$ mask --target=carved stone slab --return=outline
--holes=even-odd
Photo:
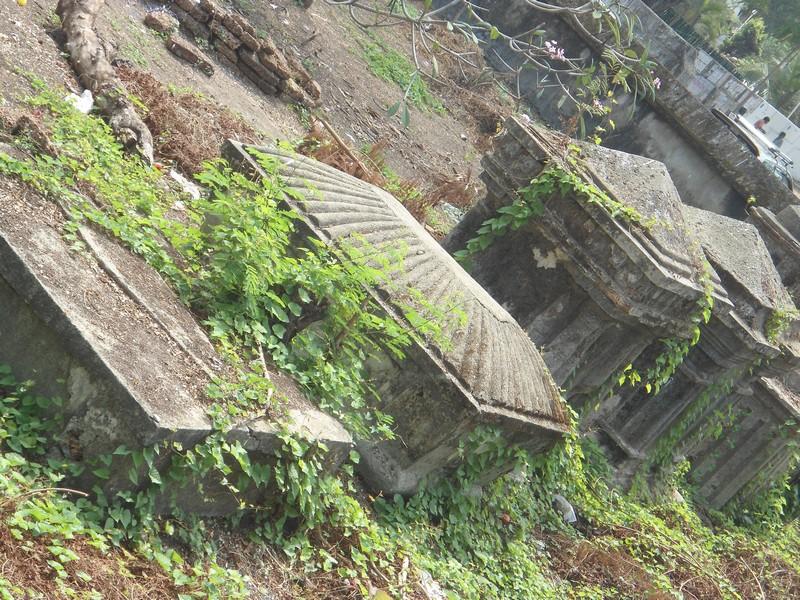
[[[445,252],[393,196],[380,189],[306,157],[271,148],[256,149],[280,163],[280,173],[293,192],[284,202],[302,216],[313,235],[331,244],[366,242],[376,249],[403,249],[395,280],[372,291],[385,312],[405,324],[400,305],[408,300],[404,290],[415,289],[431,304],[455,301],[466,316],[466,325],[447,322],[444,339],[416,345],[401,364],[387,360],[373,367],[385,410],[394,416],[402,442],[360,446],[366,453],[366,476],[374,486],[389,491],[412,492],[421,477],[451,461],[459,440],[480,422],[498,423],[505,428],[510,439],[537,451],[548,447],[567,427],[567,417],[556,387],[540,354],[513,318]],[[230,140],[222,153],[241,168],[257,173],[262,169],[242,145]]]
[[[112,452],[121,445],[136,449],[170,439],[190,448],[214,431],[206,412],[210,402],[205,392],[211,376],[225,376],[222,363],[202,329],[160,276],[142,260],[100,232],[83,227],[79,230],[87,246],[83,252],[73,251],[63,235],[64,218],[56,204],[7,179],[0,179],[0,363],[10,364],[17,378],[35,380],[38,395],[62,398],[60,429],[51,449],[79,462]],[[329,450],[329,467],[335,470],[353,446],[350,436],[337,421],[313,407],[290,378],[275,374],[276,395],[289,395],[297,401],[290,411],[289,427],[325,444]],[[277,424],[258,418],[229,432],[230,437],[241,441],[255,462],[269,461],[281,443]],[[208,493],[202,497],[190,483],[179,493],[178,504],[186,510],[203,514],[224,514],[239,508],[239,500],[226,488],[211,480],[203,482]],[[109,493],[132,487],[126,469],[114,469],[111,479],[97,482]],[[91,489],[88,470],[72,487]]]
[[[688,337],[692,328],[687,318],[701,296],[702,255],[700,247],[687,231],[678,195],[663,165],[651,160],[583,143],[508,118],[505,133],[497,140],[494,152],[484,158],[487,197],[467,214],[443,245],[451,252],[463,248],[485,219],[495,216],[497,209],[518,199],[517,191],[531,182],[548,164],[560,164],[639,213],[642,224],[629,223],[600,206],[572,198],[556,196],[544,202],[544,211],[518,230],[510,232],[471,260],[470,272],[513,314],[538,346],[570,402],[580,404],[584,395],[591,395],[655,341],[663,337]],[[573,165],[565,160],[572,147],[580,148]],[[719,306],[730,306],[719,289]]]

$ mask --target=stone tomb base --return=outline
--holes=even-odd
[[[61,412],[51,414],[59,423],[51,453],[91,465],[91,458],[115,451],[121,444],[133,450],[164,441],[175,441],[190,447],[213,433],[206,411],[210,403],[204,392],[211,376],[224,374],[223,365],[206,336],[159,275],[141,260],[102,234],[84,227],[81,232],[89,251],[72,252],[62,235],[63,218],[59,208],[14,182],[8,182],[0,196],[0,362],[11,366],[17,378],[35,380],[35,393],[64,400]],[[294,398],[289,427],[329,447],[328,466],[335,470],[351,449],[351,438],[338,422],[312,407],[289,378],[275,374],[276,393]],[[205,481],[202,496],[191,486],[176,491],[180,508],[202,514],[224,514],[239,507],[238,499],[213,481]],[[271,461],[279,442],[276,424],[260,419],[231,431],[229,436],[242,441],[254,461]],[[101,482],[108,493],[132,486],[125,468],[117,477]],[[90,489],[96,481],[82,480],[74,484]],[[251,499],[258,501],[271,491],[257,492]]]

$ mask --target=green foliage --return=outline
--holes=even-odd
[[[653,366],[649,367],[646,373],[644,387],[646,392],[657,394],[663,385],[669,381],[690,351],[699,342],[703,325],[708,323],[711,317],[714,304],[713,293],[713,285],[711,281],[711,269],[709,263],[704,261],[704,270],[701,281],[703,288],[703,293],[696,303],[697,307],[689,316],[688,320],[692,328],[692,337],[688,339],[671,338],[661,340],[664,346],[663,350],[656,358]]]
[[[370,408],[370,389],[362,366],[373,352],[401,353],[415,339],[428,338],[443,344],[451,307],[431,307],[411,289],[402,308],[410,328],[380,316],[366,287],[376,284],[388,287],[404,249],[371,249],[357,238],[335,251],[297,235],[297,217],[280,202],[288,192],[271,160],[256,156],[268,176],[254,183],[215,161],[199,175],[209,195],[196,201],[165,190],[159,174],[124,154],[105,125],[66,106],[56,94],[42,90],[32,102],[43,109],[58,155],[19,160],[0,153],[0,172],[19,178],[68,208],[71,215],[65,234],[79,247],[78,223],[89,221],[118,237],[162,273],[203,320],[235,373],[231,379],[214,381],[208,389],[216,431],[191,448],[172,442],[86,459],[84,466],[101,482],[122,474],[135,488],[109,497],[96,487],[93,497],[71,501],[52,488],[77,466],[46,459],[50,422],[40,416],[59,402],[36,397],[0,366],[0,510],[20,544],[46,539],[52,557],[47,566],[74,597],[70,538],[84,539],[106,553],[122,547],[160,566],[175,584],[182,598],[247,598],[247,581],[242,575],[219,564],[210,524],[174,508],[175,493],[203,489],[204,482],[217,481],[240,504],[233,525],[249,514],[255,525],[248,530],[254,543],[278,545],[309,571],[327,571],[356,582],[366,597],[369,581],[384,581],[393,595],[412,591],[399,577],[408,563],[431,572],[451,592],[449,598],[535,598],[598,597],[598,588],[553,577],[551,559],[538,542],[543,531],[556,532],[569,544],[580,535],[565,526],[550,505],[554,492],[564,494],[601,533],[584,542],[597,548],[621,550],[663,589],[677,596],[681,588],[669,578],[681,568],[701,577],[710,572],[728,596],[735,597],[719,554],[731,550],[746,533],[714,535],[684,506],[645,508],[607,488],[603,480],[608,473],[597,447],[572,435],[547,453],[531,456],[508,444],[496,429],[480,427],[458,447],[454,473],[424,487],[412,497],[378,498],[372,506],[357,494],[351,465],[359,460],[354,452],[338,477],[326,474],[325,447],[280,428],[280,446],[260,463],[226,435],[230,429],[281,405],[264,371],[264,354],[294,375],[353,430],[366,435],[389,435],[390,420]],[[564,172],[552,170],[521,192],[520,206],[499,215],[498,230],[520,226],[556,194],[598,205],[628,223],[647,227],[638,214]],[[769,529],[782,558],[797,566],[796,529]],[[0,577],[0,597],[20,597],[14,585]],[[253,500],[268,487],[281,501],[265,505]],[[184,209],[180,222],[167,217],[179,197]],[[156,516],[156,503],[174,505],[170,518]]]
[[[129,510],[121,504],[109,505],[100,494],[97,504],[86,498],[72,499],[81,494],[57,487],[64,476],[74,472],[74,465],[45,456],[50,448],[48,436],[55,422],[45,417],[62,405],[58,399],[45,399],[30,392],[30,382],[17,382],[7,366],[0,365],[0,503],[3,524],[19,546],[20,552],[37,553],[36,547],[45,547],[50,557],[42,567],[47,570],[43,575],[52,578],[63,597],[99,597],[101,590],[93,589],[92,576],[72,568],[69,564],[79,558],[71,543],[76,540],[103,553],[110,553],[120,540],[119,527],[137,528],[136,543],[129,547],[139,556],[158,562],[170,576],[184,599],[200,599],[247,598],[245,581],[238,573],[221,568],[212,556],[189,562],[175,550],[164,546],[157,534],[157,526],[152,514],[141,522],[141,513]],[[38,597],[33,590],[24,590],[0,578],[0,598]],[[124,573],[129,555],[118,552],[118,568]]]
[[[433,95],[418,70],[404,56],[373,37],[369,40],[360,41],[364,57],[371,72],[382,79],[397,84],[404,92],[403,98],[389,109],[390,115],[399,114],[404,126],[408,126],[410,116],[408,110],[408,105],[421,109],[433,110],[438,113],[444,113],[444,108],[440,101]]]
[[[553,166],[546,169],[531,181],[529,185],[519,190],[514,202],[497,210],[497,216],[487,219],[477,231],[475,237],[468,241],[466,247],[453,255],[459,260],[464,261],[474,254],[483,251],[508,232],[517,230],[526,224],[529,220],[542,214],[545,202],[551,202],[557,198],[561,200],[572,200],[602,207],[614,218],[645,227],[650,226],[635,209],[610,197],[594,185],[587,183],[577,175],[560,166]]]
[[[768,340],[772,343],[776,343],[780,337],[791,325],[795,321],[800,317],[800,312],[796,309],[774,309],[771,314],[764,327],[765,334]]]
[[[750,56],[760,56],[765,33],[765,25],[763,19],[756,17],[749,21],[731,37],[726,40],[721,46],[721,50],[726,53],[738,58],[744,58]]]
[[[565,530],[550,506],[553,491],[572,492],[572,482],[581,480],[580,451],[573,438],[559,445],[549,453],[533,457],[507,444],[498,430],[479,427],[459,448],[458,453],[462,461],[451,476],[424,488],[407,500],[397,495],[392,500],[380,500],[375,504],[382,524],[414,551],[414,560],[460,598],[470,599],[533,598],[560,598],[558,588],[546,576],[547,555],[536,551],[532,542],[536,528],[544,525],[556,530]],[[491,475],[503,472],[509,473],[492,481]]]
[[[737,22],[736,16],[726,0],[680,0],[675,9],[685,20],[693,25],[694,29],[715,47],[719,38],[729,34],[733,29]]]
[[[557,198],[563,200],[569,199],[601,207],[614,219],[645,228],[651,228],[655,223],[644,220],[641,214],[633,208],[609,196],[595,186],[586,182],[578,175],[560,166],[552,166],[542,172],[527,186],[519,190],[517,199],[509,205],[499,208],[496,216],[484,221],[474,237],[467,242],[466,247],[453,255],[460,261],[467,261],[469,257],[486,249],[509,231],[514,231],[525,225],[529,220],[542,214],[545,202],[552,202]],[[636,386],[641,383],[647,393],[658,393],[662,386],[670,379],[692,348],[698,343],[701,333],[701,326],[709,321],[713,307],[713,289],[710,276],[710,267],[706,262],[702,280],[703,293],[697,302],[697,309],[688,317],[693,329],[691,339],[670,338],[662,340],[663,348],[643,377],[631,363],[611,378],[611,388],[627,384]],[[571,155],[568,160],[574,164],[579,160]]]
[[[312,567],[331,569],[337,562],[328,552],[310,545],[308,531],[334,526],[361,540],[348,555],[341,576],[367,578],[367,554],[383,566],[392,560],[394,551],[351,495],[350,485],[324,473],[324,448],[283,430],[281,447],[270,464],[253,464],[239,442],[229,442],[224,432],[277,406],[263,354],[306,386],[322,407],[334,413],[360,437],[391,436],[391,420],[369,406],[372,390],[364,372],[364,362],[378,351],[399,358],[413,339],[429,338],[443,345],[442,328],[458,311],[449,306],[445,312],[430,304],[414,289],[403,289],[396,304],[408,320],[403,324],[383,315],[368,288],[379,283],[390,287],[404,255],[404,248],[377,249],[356,238],[335,250],[296,234],[297,214],[281,207],[280,201],[291,193],[277,173],[277,165],[262,154],[255,156],[268,175],[255,183],[220,162],[208,163],[198,177],[209,193],[197,200],[182,196],[183,218],[174,221],[166,216],[180,196],[163,188],[157,172],[124,155],[106,125],[96,118],[84,116],[59,99],[59,95],[37,85],[39,93],[30,103],[43,108],[58,158],[38,154],[25,161],[0,153],[0,172],[17,177],[67,207],[71,216],[65,235],[79,247],[78,225],[85,220],[105,229],[142,256],[174,285],[183,300],[202,316],[221,352],[230,361],[236,379],[214,381],[207,392],[214,403],[209,412],[218,430],[190,449],[174,443],[131,451],[126,449],[90,460],[87,468],[101,481],[121,470],[139,491],[108,498],[97,488],[97,503],[86,508],[93,522],[103,523],[109,540],[123,544],[149,535],[157,526],[153,508],[157,499],[214,477],[240,504],[240,511],[254,510],[263,517],[256,537],[277,544]],[[247,493],[272,484],[281,492],[282,501],[272,508],[251,505]],[[214,548],[188,529],[176,530],[203,558],[214,557]],[[155,547],[146,553],[179,579],[187,575],[174,565],[173,555]],[[284,524],[298,522],[296,534],[284,534]],[[202,524],[184,515],[195,529]],[[28,439],[20,434],[13,443]],[[75,190],[87,190],[90,198]]]
[[[268,176],[255,183],[220,162],[207,164],[197,178],[210,192],[199,199],[183,198],[185,219],[175,220],[165,216],[179,196],[158,187],[159,172],[125,156],[106,125],[95,117],[85,117],[60,100],[57,95],[42,88],[31,104],[47,109],[58,158],[42,155],[22,161],[0,153],[0,170],[67,204],[72,215],[67,234],[79,245],[77,224],[87,220],[107,230],[143,257],[175,286],[183,300],[201,315],[221,350],[245,369],[266,350],[277,365],[292,374],[318,398],[321,406],[339,416],[358,436],[391,435],[389,418],[366,405],[374,394],[362,371],[366,358],[383,351],[399,357],[416,336],[435,337],[448,317],[407,289],[406,325],[384,315],[368,290],[370,286],[393,281],[393,273],[402,263],[402,248],[371,248],[358,238],[335,251],[314,240],[300,240],[296,232],[297,215],[278,204],[290,192],[277,174],[277,165],[261,154],[257,157]],[[75,191],[75,187],[91,192],[90,200]],[[158,240],[167,240],[172,254]]]
[[[800,41],[800,5],[793,0],[744,0],[744,5],[749,9],[754,9],[758,11],[758,15],[764,19],[767,32],[778,39],[786,39],[796,46]]]

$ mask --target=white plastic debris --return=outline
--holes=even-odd
[[[571,524],[577,522],[577,518],[573,507],[566,498],[559,494],[555,494],[552,503],[554,509],[562,515],[562,517],[566,523]]]
[[[197,200],[201,197],[201,192],[199,186],[188,179],[174,169],[170,169],[169,176],[179,184],[185,193],[186,192],[192,199]]]
[[[438,582],[434,580],[430,573],[424,570],[420,570],[420,585],[427,600],[445,600],[448,598]]]
[[[88,114],[93,107],[93,102],[94,102],[92,93],[89,89],[85,89],[79,96],[73,93],[68,94],[65,98],[66,101],[74,105],[77,110],[84,114]]]

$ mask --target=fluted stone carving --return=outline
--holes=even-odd
[[[495,424],[503,428],[509,441],[519,443],[533,451],[546,450],[567,428],[567,417],[556,387],[540,354],[513,318],[446,253],[393,196],[380,189],[314,160],[272,148],[257,148],[280,164],[280,174],[293,193],[284,202],[301,215],[311,234],[330,244],[367,243],[380,252],[382,248],[405,249],[401,258],[386,255],[385,259],[401,261],[392,267],[395,279],[370,291],[385,312],[405,324],[401,308],[409,289],[417,290],[429,302],[435,304],[455,300],[466,317],[464,325],[447,322],[442,339],[415,344],[401,362],[386,356],[372,364],[371,371],[381,398],[381,408],[394,417],[399,440],[388,442],[361,442],[363,474],[372,487],[389,492],[411,493],[423,477],[454,462],[458,443],[480,423]],[[258,174],[262,170],[243,146],[230,140],[223,151],[226,157],[241,168]]]

